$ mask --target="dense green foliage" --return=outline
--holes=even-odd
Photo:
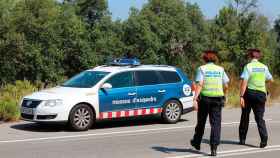
[[[276,20],[274,29],[272,28],[266,17],[255,12],[256,0],[232,0],[229,5],[221,9],[218,15],[213,20],[206,20],[198,5],[182,0],[149,0],[140,11],[131,7],[129,19],[122,21],[113,21],[108,11],[108,5],[106,0],[66,0],[62,1],[50,0],[0,0],[0,85],[11,83],[17,80],[30,80],[31,82],[56,83],[83,70],[105,62],[110,58],[119,57],[128,52],[132,53],[141,59],[143,63],[152,64],[169,64],[181,67],[192,77],[193,71],[201,62],[201,51],[205,49],[215,49],[220,51],[220,63],[232,74],[238,75],[241,69],[235,65],[244,65],[246,61],[246,49],[256,47],[262,50],[264,54],[263,61],[268,64],[273,72],[280,73],[279,51],[280,35],[280,19]]]

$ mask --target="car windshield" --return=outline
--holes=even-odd
[[[97,71],[85,71],[73,77],[62,84],[63,87],[67,87],[84,88],[90,88],[94,86],[96,84],[103,78],[108,74],[109,74],[109,72]]]

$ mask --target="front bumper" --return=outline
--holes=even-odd
[[[68,120],[68,112],[64,109],[67,109],[63,106],[62,105],[53,107],[47,107],[44,105],[44,101],[42,101],[39,105],[32,107],[21,106],[21,119],[28,121],[37,122],[64,122]]]

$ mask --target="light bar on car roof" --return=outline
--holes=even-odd
[[[124,66],[129,66],[129,65],[133,66],[137,66],[141,64],[140,62],[141,61],[136,58],[118,58],[120,59],[115,59],[111,62],[110,63],[111,65]]]

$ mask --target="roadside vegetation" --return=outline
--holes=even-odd
[[[0,0],[0,110],[0,120],[17,120],[19,116],[18,105],[22,96],[41,88],[55,85],[79,72],[97,65],[102,65],[107,61],[114,58],[123,56],[126,52],[130,52],[141,60],[143,64],[165,64],[172,65],[182,68],[187,75],[193,78],[196,67],[202,64],[201,52],[206,49],[214,49],[219,51],[220,65],[224,66],[231,79],[230,93],[228,99],[228,104],[237,107],[239,100],[239,83],[238,78],[244,65],[248,62],[246,56],[246,49],[255,47],[263,52],[262,62],[268,65],[275,78],[280,77],[280,17],[273,22],[259,12],[257,0],[230,0],[227,5],[221,9],[215,18],[207,20],[197,4],[193,4],[186,0],[148,0],[142,9],[131,8],[129,17],[125,20],[113,20],[108,10],[108,4],[106,0]],[[280,93],[280,83],[277,79],[271,90],[272,98],[277,98]]]
[[[0,91],[0,120],[9,121],[13,121],[18,120],[20,116],[19,107],[20,102],[23,96],[27,95],[37,90],[38,90],[36,86],[31,84],[29,81],[23,80],[25,81],[16,81],[15,84],[8,84],[1,88]]]
[[[240,83],[237,77],[232,77],[229,86],[229,92],[227,98],[228,98],[227,105],[224,107],[229,108],[233,108],[240,107],[240,91],[239,86],[240,88]],[[268,94],[266,106],[271,106],[271,103],[275,102],[279,102],[280,98],[280,80],[279,78],[275,78],[273,83],[270,84],[268,88]]]
[[[16,81],[15,84],[8,84],[0,89],[0,120],[5,121],[16,121],[19,119],[20,115],[19,107],[22,97],[31,93],[37,91],[42,88],[42,83],[32,84],[28,81],[24,80],[25,81]],[[237,79],[233,79],[230,83],[230,85],[227,104],[224,106],[227,108],[234,108],[239,107],[239,82]],[[269,100],[267,104],[269,106],[272,101],[275,100],[279,100],[280,98],[280,80],[276,79],[269,89],[270,95]]]

